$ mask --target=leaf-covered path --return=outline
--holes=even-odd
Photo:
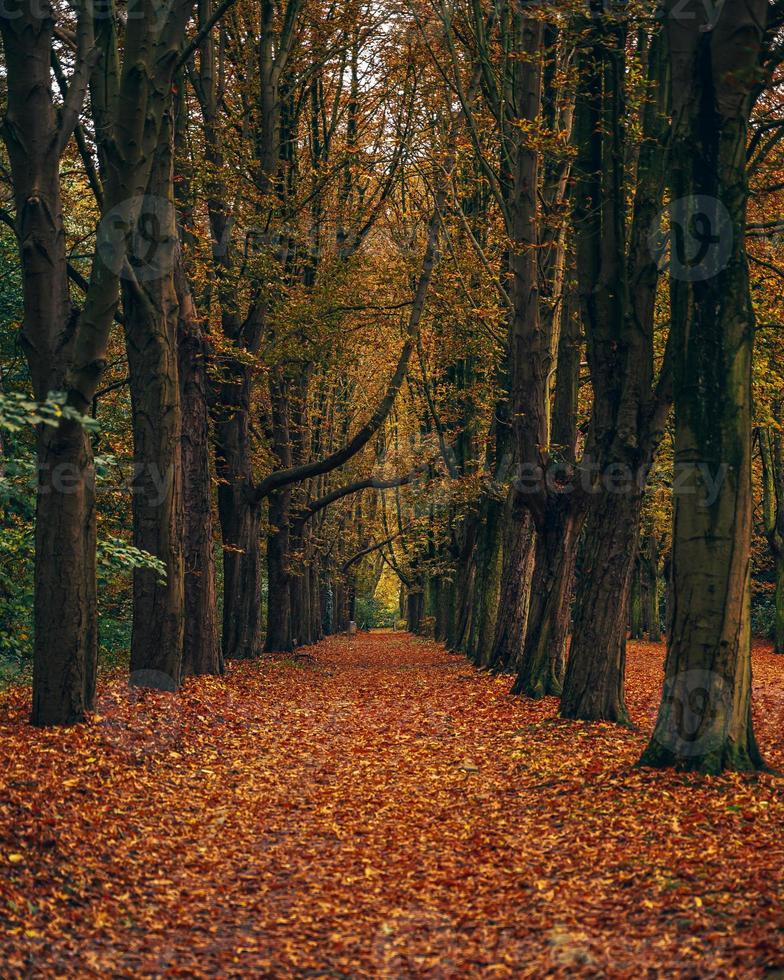
[[[36,731],[25,725],[30,693],[20,687],[0,697],[0,960],[3,976],[508,977],[579,976],[762,976],[784,965],[784,785],[774,776],[701,778],[633,769],[651,725],[661,678],[661,648],[634,644],[629,659],[629,702],[640,732],[558,721],[553,699],[536,704],[509,699],[509,681],[480,674],[436,645],[393,633],[330,640],[296,659],[234,664],[226,680],[194,679],[178,697],[128,691],[121,677],[104,679],[97,718],[70,731]],[[763,651],[755,655],[758,727],[768,761],[784,769],[782,661]]]

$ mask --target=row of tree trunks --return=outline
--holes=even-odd
[[[640,640],[646,637],[652,642],[659,642],[661,638],[660,609],[659,604],[658,548],[655,535],[645,535],[641,541],[633,576],[630,597],[629,623],[631,639]]]
[[[218,479],[218,512],[222,543],[223,595],[222,655],[226,659],[254,659],[262,653],[262,563],[261,530],[262,502],[254,494],[250,416],[255,376],[248,362],[258,351],[265,327],[264,283],[258,284],[244,310],[239,309],[235,279],[236,265],[244,260],[231,241],[232,207],[220,175],[226,157],[220,125],[220,94],[223,83],[223,67],[213,32],[208,32],[199,48],[199,70],[190,75],[201,111],[206,159],[209,169],[206,192],[213,253],[214,293],[220,310],[221,326],[228,348],[217,363],[219,375],[214,394],[215,466]],[[288,29],[280,35],[278,49],[274,50],[274,5],[264,4],[260,16],[258,48],[258,104],[256,140],[259,154],[255,191],[262,196],[269,193],[280,163],[281,71],[293,44],[299,2],[290,0],[284,18]],[[198,11],[200,28],[208,23],[214,9],[211,0],[200,0]],[[267,204],[258,216],[259,226],[268,223]]]
[[[413,633],[420,633],[422,626],[422,622],[424,610],[424,592],[420,589],[408,591],[406,597],[406,617],[407,629]]]
[[[161,559],[166,567],[165,581],[159,581],[155,572],[140,569],[135,572],[131,673],[132,684],[174,690],[186,674],[222,674],[223,660],[219,639],[213,532],[209,434],[207,365],[209,352],[183,263],[174,219],[173,144],[171,117],[166,114],[150,178],[148,197],[157,213],[140,217],[147,224],[139,230],[155,266],[138,265],[140,276],[127,275],[123,283],[124,326],[130,373],[136,480],[134,486],[134,538],[136,546]]]
[[[261,508],[251,497],[250,490],[252,484],[249,423],[251,380],[248,368],[233,361],[220,366],[224,372],[215,419],[215,449],[218,484],[218,508],[223,548],[223,607],[222,650],[225,659],[253,659],[261,654],[261,547],[260,540]]]
[[[356,598],[356,591],[354,578],[353,575],[347,577],[337,576],[332,580],[334,610],[333,633],[342,633],[347,630],[350,622],[354,621]]]
[[[285,489],[271,495],[269,499],[269,522],[273,529],[267,537],[268,608],[265,650],[269,652],[281,652],[293,650],[294,642],[291,602],[292,583],[290,525],[291,511],[291,490]]]
[[[270,440],[279,465],[274,472],[259,483],[251,498],[257,501],[268,500],[270,528],[267,544],[267,558],[269,597],[265,649],[270,652],[292,650],[295,639],[291,605],[292,577],[292,526],[296,526],[291,487],[337,470],[359,453],[379,431],[389,415],[405,379],[412,354],[415,349],[436,260],[443,211],[446,204],[450,176],[455,164],[460,115],[453,113],[447,144],[448,157],[444,167],[444,175],[436,191],[434,205],[428,222],[421,264],[408,317],[404,343],[394,372],[381,399],[369,419],[338,449],[320,458],[313,459],[307,418],[309,369],[305,368],[295,377],[290,369],[277,367],[271,371],[269,380],[271,411],[269,430]],[[478,73],[474,73],[473,93],[478,85]],[[417,629],[422,613],[420,608],[415,619]]]
[[[323,617],[321,599],[321,588],[318,564],[314,555],[303,563],[300,568],[294,570],[292,577],[291,596],[292,619],[296,633],[295,642],[296,646],[308,646],[319,642],[324,636],[322,624]]]

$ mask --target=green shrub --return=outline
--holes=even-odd
[[[769,595],[752,595],[751,606],[751,631],[753,636],[765,639],[773,639],[775,634],[775,603],[773,597]]]
[[[365,630],[380,628],[392,628],[398,610],[386,608],[380,601],[373,597],[358,596],[356,600],[355,616],[358,629]]]

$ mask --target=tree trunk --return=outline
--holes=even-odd
[[[711,248],[688,255],[674,242],[671,275],[672,326],[675,342],[674,383],[675,407],[675,478],[672,573],[673,594],[663,695],[655,730],[640,763],[717,773],[725,769],[750,770],[763,766],[752,727],[749,589],[752,508],[751,461],[751,374],[754,326],[745,247],[747,129],[767,8],[764,0],[724,5],[710,31],[706,29],[706,11],[697,1],[671,10],[667,20],[672,54],[674,119],[672,197],[682,209],[671,216],[684,235],[701,223],[711,231]]]
[[[302,569],[300,574],[301,608],[298,619],[293,617],[293,625],[295,645],[311,645],[313,641],[310,616],[312,607],[310,591],[310,570],[308,562]]]
[[[651,580],[650,585],[650,590],[647,597],[649,605],[649,623],[650,623],[648,635],[650,642],[655,643],[661,642],[662,635],[661,630],[661,617],[659,599],[659,587],[658,576],[654,575]]]
[[[218,507],[223,547],[223,614],[222,647],[224,659],[254,659],[261,654],[261,596],[260,505],[251,497],[250,438],[248,428],[250,381],[247,368],[237,363],[223,366],[228,375],[221,388],[219,414],[215,424],[216,440],[216,466],[218,478]]]
[[[644,605],[644,628],[650,642],[657,643],[661,641],[661,633],[658,580],[658,548],[655,536],[651,534],[644,539],[643,557],[644,587],[643,593]]]
[[[509,512],[504,550],[504,559],[502,607],[499,611],[493,666],[498,670],[518,670],[523,662],[536,554],[536,539],[534,522],[522,496],[512,492],[507,503]],[[556,380],[552,417],[552,443],[563,459],[573,461],[576,447],[580,356],[580,322],[573,314],[573,290],[570,286],[564,290],[558,341]],[[576,547],[579,535],[573,538]]]
[[[185,619],[183,643],[183,675],[223,675],[224,669],[218,622],[216,576],[213,533],[212,490],[209,461],[209,428],[207,363],[208,350],[202,327],[198,320],[191,293],[179,258],[175,267],[175,283],[179,304],[179,328],[178,337],[179,375],[182,412],[182,444],[184,523],[184,597]]]
[[[767,428],[758,430],[762,472],[762,506],[765,531],[773,561],[775,576],[774,607],[774,651],[778,654],[784,653],[784,443],[779,425],[772,431]],[[782,398],[774,398],[771,408],[773,417],[778,423],[782,416]]]
[[[302,531],[294,522],[290,531],[288,549],[290,574],[289,578],[291,637],[292,649],[309,644],[309,610],[308,571],[304,556],[304,540]]]
[[[2,132],[11,168],[17,236],[21,264],[24,316],[19,339],[31,372],[35,397],[42,400],[52,391],[63,390],[79,319],[69,297],[65,236],[61,204],[59,120],[52,96],[51,52],[54,17],[48,4],[25,4],[1,14],[7,107]],[[40,726],[78,723],[93,706],[97,650],[95,493],[91,446],[83,429],[73,421],[65,421],[56,429],[41,427],[37,439],[38,484],[36,501],[33,701],[31,723]]]
[[[166,565],[165,581],[152,569],[135,569],[133,580],[133,623],[131,643],[130,680],[133,685],[175,691],[181,684],[184,623],[184,576],[181,438],[182,428],[177,346],[178,305],[173,276],[173,266],[177,250],[177,234],[173,204],[172,119],[166,115],[148,186],[149,202],[168,202],[151,214],[140,214],[138,228],[152,262],[151,266],[131,257],[132,269],[122,282],[125,337],[129,368],[134,442],[133,517],[134,545],[158,558]]]
[[[638,567],[635,573],[638,577],[639,587],[639,625],[640,635],[635,637],[633,624],[635,615],[633,610],[634,598],[634,586],[633,584],[631,599],[632,607],[630,613],[631,639],[641,639],[645,637],[650,637],[652,629],[651,616],[651,603],[650,599],[651,583],[647,562],[642,557],[638,555]]]
[[[591,502],[582,555],[580,587],[576,598],[573,634],[560,711],[562,717],[589,720],[602,720],[628,724],[624,695],[624,680],[629,591],[636,561],[641,493],[624,488],[623,492],[597,491]]]
[[[454,599],[453,583],[447,574],[441,574],[438,579],[436,614],[435,637],[439,642],[448,644]]]
[[[318,556],[315,555],[309,568],[310,580],[311,614],[311,643],[317,643],[324,639],[323,625],[321,578],[319,568]]]
[[[475,580],[475,565],[474,554],[478,532],[478,523],[474,515],[470,515],[466,520],[464,532],[464,539],[457,565],[455,586],[453,592],[455,599],[450,634],[448,643],[449,649],[458,652],[466,652],[470,630]]]
[[[436,625],[438,605],[438,600],[439,582],[438,577],[428,574],[425,579],[424,596],[424,615],[430,622],[428,627],[432,632],[434,639],[436,634]]]
[[[269,519],[273,529],[267,539],[268,601],[267,625],[265,647],[266,652],[288,652],[294,649],[292,629],[290,551],[290,490],[286,489],[271,494],[269,498]]]
[[[420,633],[423,608],[423,594],[421,590],[408,592],[406,602],[406,611],[407,627],[410,632],[416,634]]]
[[[467,651],[467,656],[476,666],[485,667],[489,665],[492,653],[501,584],[501,561],[504,503],[489,495],[484,502],[484,519],[480,527],[476,553],[475,586],[473,592],[473,606]]]
[[[490,667],[498,673],[516,669],[522,660],[529,608],[535,555],[535,537],[532,520],[528,510],[515,505],[512,491],[507,502],[503,548],[502,587],[496,624],[496,631]]]
[[[313,619],[312,570],[313,559],[308,553],[309,549],[304,529],[295,522],[291,529],[289,546],[290,588],[290,611],[292,642],[292,649],[301,646],[308,646],[316,642]],[[297,564],[291,569],[292,560]]]
[[[774,598],[774,624],[773,631],[774,651],[777,655],[784,653],[784,552],[779,551],[774,554],[775,583]]]
[[[585,461],[596,464],[599,476],[591,489],[583,571],[576,596],[573,638],[561,706],[563,717],[628,722],[623,691],[630,590],[635,572],[643,481],[661,434],[669,401],[667,361],[660,371],[665,382],[654,388],[654,317],[659,271],[648,241],[661,209],[668,129],[666,89],[666,50],[661,33],[654,31],[645,61],[648,86],[641,118],[643,137],[638,156],[631,223],[626,214],[629,197],[626,158],[631,148],[626,130],[628,73],[624,53],[627,49],[627,25],[614,17],[601,15],[586,26],[593,40],[583,46],[580,58],[582,82],[577,99],[575,122],[577,149],[575,201],[577,273],[593,394],[591,435]],[[640,636],[640,592],[637,577],[633,612],[635,633]]]
[[[322,638],[327,637],[332,635],[334,631],[334,616],[335,590],[330,577],[326,576],[321,582],[320,588],[321,632]]]
[[[643,569],[638,555],[633,569],[631,579],[629,603],[629,627],[630,639],[635,640],[643,639],[645,628],[645,602],[646,592],[643,580]]]
[[[32,724],[37,726],[70,725],[81,721],[94,704],[97,649],[95,550],[95,482],[91,448],[85,432],[77,422],[63,422],[56,430],[45,426],[39,434],[39,481],[36,513],[35,618]]]
[[[343,632],[347,629],[349,617],[348,612],[348,590],[347,583],[339,578],[336,578],[334,585],[334,611],[332,623],[332,634],[338,634]]]
[[[569,496],[550,498],[546,520],[537,528],[534,571],[524,648],[512,694],[523,694],[535,698],[561,694],[566,660],[566,638],[568,633],[571,591],[573,582],[578,540],[583,520],[582,515]]]

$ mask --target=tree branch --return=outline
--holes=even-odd
[[[386,480],[373,476],[362,478],[351,483],[335,489],[310,503],[303,511],[300,519],[304,522],[310,519],[317,513],[346,496],[370,488],[381,490],[397,488],[412,483],[416,476],[427,471],[431,464],[426,464],[408,472]]]
[[[407,528],[402,528],[387,538],[363,549],[342,565],[341,572],[344,574],[354,564],[370,553],[389,544],[398,537],[402,535]]]
[[[185,48],[179,58],[176,65],[175,72],[180,69],[185,65],[207,37],[213,28],[218,22],[234,4],[237,0],[224,0],[215,10],[195,36]]]
[[[78,122],[93,71],[101,55],[100,49],[95,44],[92,14],[82,9],[78,19],[76,64],[69,83],[64,88],[64,102],[58,126],[56,149],[58,156],[62,155]]]

